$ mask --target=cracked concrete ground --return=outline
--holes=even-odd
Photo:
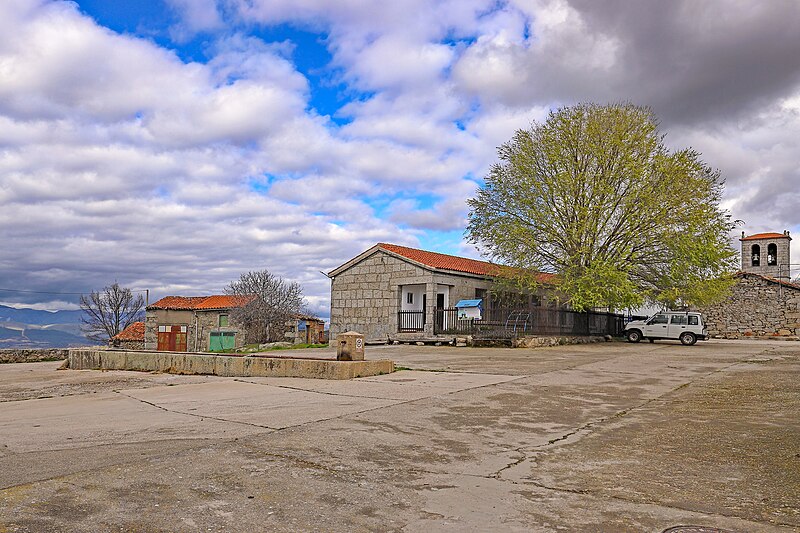
[[[407,369],[390,375],[341,382],[284,378],[229,378],[119,372],[56,370],[59,363],[0,365],[0,531],[142,531],[662,531],[671,526],[693,524],[739,532],[800,531],[800,343],[711,341],[688,347],[670,343],[638,344],[611,343],[528,350],[401,346],[368,347],[368,358],[388,357]]]

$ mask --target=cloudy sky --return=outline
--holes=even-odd
[[[642,1],[324,0],[78,0],[3,0],[0,11],[0,304],[74,309],[76,294],[114,282],[151,291],[151,297],[218,293],[244,270],[265,269],[303,284],[311,310],[327,317],[329,284],[323,273],[382,240],[450,253],[476,255],[463,241],[466,203],[495,157],[497,146],[552,108],[577,102],[630,102],[653,107],[672,147],[695,147],[727,179],[726,206],[747,232],[800,230],[800,3],[796,1]],[[800,263],[800,244],[795,240],[793,262]]]

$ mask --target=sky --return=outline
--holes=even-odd
[[[0,11],[0,304],[48,309],[77,308],[78,295],[114,283],[150,292],[150,296],[218,294],[242,272],[265,269],[303,286],[310,311],[328,317],[330,282],[324,274],[379,241],[474,257],[478,254],[464,239],[467,204],[496,157],[496,148],[520,129],[545,119],[549,110],[579,102],[628,102],[653,108],[670,148],[692,147],[727,180],[724,207],[744,224],[734,232],[800,231],[800,2],[613,0],[443,1],[295,0],[78,0],[3,0]],[[800,274],[800,244],[794,244],[792,261]]]

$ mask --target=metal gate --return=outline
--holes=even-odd
[[[209,347],[209,351],[220,351],[235,348],[235,332],[212,331],[210,332]]]

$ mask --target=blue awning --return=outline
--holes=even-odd
[[[469,300],[461,300],[454,306],[457,308],[482,307],[482,299],[471,299]]]

